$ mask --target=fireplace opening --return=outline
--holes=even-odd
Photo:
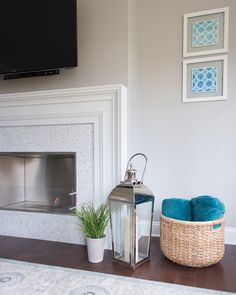
[[[12,153],[0,153],[0,209],[9,210],[54,213],[68,213],[74,211],[76,204],[76,174],[75,153]]]

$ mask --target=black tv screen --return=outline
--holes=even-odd
[[[0,0],[0,74],[5,74],[22,72],[46,70],[72,67],[77,66],[77,17],[76,0]]]

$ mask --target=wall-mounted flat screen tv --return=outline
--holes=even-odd
[[[77,66],[77,9],[76,0],[0,0],[0,74],[20,73],[63,68],[69,68]]]

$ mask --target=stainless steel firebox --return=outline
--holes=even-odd
[[[76,183],[75,160],[75,153],[14,153],[0,153],[0,209],[8,210],[31,211],[35,212],[66,213],[70,212],[76,205]]]

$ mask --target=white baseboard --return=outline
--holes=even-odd
[[[230,227],[226,227],[225,230],[225,244],[227,244],[236,245],[236,228]]]
[[[230,227],[226,227],[225,230],[225,244],[227,244],[236,245],[236,228]],[[160,222],[155,221],[153,222],[152,235],[154,237],[159,237],[160,235]]]

